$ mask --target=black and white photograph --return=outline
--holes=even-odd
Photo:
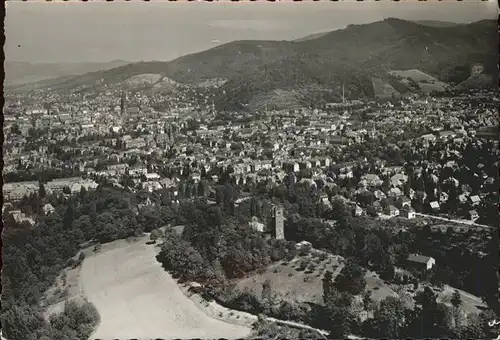
[[[494,1],[238,1],[23,1],[13,0],[5,3],[2,207],[1,340],[228,339],[302,340],[359,339],[500,339],[499,230],[498,3]]]

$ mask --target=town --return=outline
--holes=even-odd
[[[496,130],[498,98],[495,93],[483,91],[465,93],[452,97],[417,97],[388,101],[346,101],[326,104],[324,108],[262,112],[256,115],[216,112],[207,93],[197,93],[195,89],[183,87],[174,97],[149,96],[143,91],[128,94],[117,89],[90,96],[42,94],[38,92],[27,97],[7,96],[4,131],[4,200],[17,202],[38,192],[41,184],[50,192],[70,194],[78,193],[81,187],[94,188],[103,181],[146,191],[169,190],[173,201],[199,195],[215,199],[214,185],[224,173],[229,175],[233,184],[239,187],[242,198],[257,192],[274,192],[287,183],[306,183],[320,193],[327,209],[333,196],[349,203],[354,214],[386,218],[400,216],[411,219],[420,216],[457,220],[466,229],[473,227],[493,227],[497,216],[495,181],[498,167]]]

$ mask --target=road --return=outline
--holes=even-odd
[[[497,229],[493,227],[486,225],[478,224],[473,221],[469,220],[459,219],[450,219],[437,216],[419,213],[415,213],[416,216],[418,216],[430,218],[448,222],[453,223],[467,225],[476,227],[480,228],[493,229]],[[357,203],[346,198],[346,202],[353,204],[357,204]],[[378,217],[385,218],[391,218],[388,216],[380,216]]]
[[[278,319],[270,317],[265,318],[269,321],[273,322],[280,325],[284,325],[292,327],[297,328],[315,331],[325,336],[326,336],[330,333],[326,331],[314,328],[310,326],[304,324],[291,321],[283,320]]]
[[[416,216],[418,216],[435,219],[458,224],[463,224],[467,225],[481,228],[494,229],[493,227],[485,225],[475,223],[474,221],[459,219],[450,219],[431,215],[419,213],[415,213]]]

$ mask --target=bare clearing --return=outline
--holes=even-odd
[[[250,335],[250,329],[240,326],[227,323],[211,318],[196,306],[194,302],[184,295],[174,279],[166,272],[155,259],[159,248],[146,244],[146,237],[137,242],[117,241],[103,247],[99,253],[87,257],[83,264],[80,277],[84,293],[89,301],[95,305],[100,314],[101,322],[94,333],[91,339],[138,338],[162,338],[166,339],[179,338],[241,338]]]
[[[134,86],[149,85],[153,84],[159,81],[162,77],[160,74],[141,74],[130,77],[125,82],[125,83],[130,86]]]
[[[423,92],[442,91],[447,90],[450,86],[445,83],[440,81],[436,78],[419,70],[415,69],[410,69],[408,70],[395,70],[390,72],[390,74],[397,76],[402,78],[411,79],[417,82]]]

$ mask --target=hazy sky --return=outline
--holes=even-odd
[[[467,0],[463,2],[452,0],[417,2],[370,1],[356,2],[349,0],[342,2],[281,2],[277,3],[259,2],[236,3],[232,2],[206,3],[190,2],[176,3],[153,0],[149,2],[81,2],[77,1],[61,2],[38,2],[31,0],[27,2],[6,2],[5,40],[6,61],[54,62],[107,61],[121,59],[129,61],[150,60],[170,60],[183,55],[207,49],[219,44],[237,40],[289,40],[315,33],[342,28],[349,24],[361,24],[380,20],[389,17],[414,20],[436,20],[460,22],[470,22],[497,17],[497,4],[495,0],[489,1]]]

